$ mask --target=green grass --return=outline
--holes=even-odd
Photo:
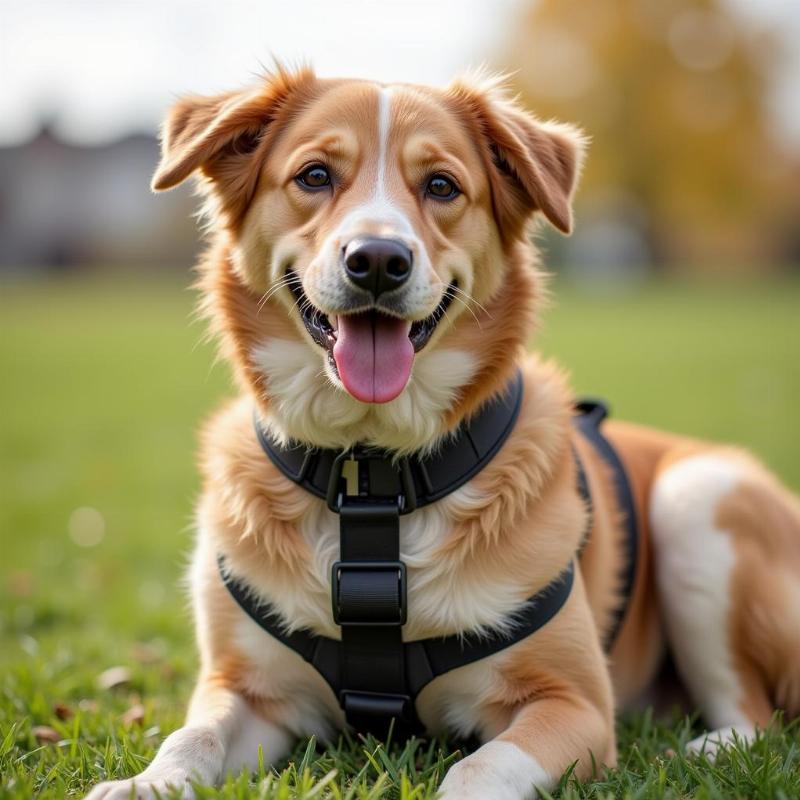
[[[126,279],[61,282],[0,287],[0,768],[0,799],[79,797],[95,780],[131,775],[147,764],[165,735],[180,724],[196,667],[190,622],[179,581],[191,538],[192,503],[199,487],[193,463],[194,430],[229,388],[226,369],[212,366],[212,349],[198,344],[202,330],[189,322],[192,294],[171,283]],[[616,416],[746,445],[774,466],[793,488],[800,487],[797,399],[800,395],[800,283],[785,281],[767,284],[653,285],[620,295],[561,290],[557,306],[546,317],[540,344],[570,367],[578,390],[610,398]],[[557,795],[563,798],[648,797],[800,797],[800,729],[779,727],[750,748],[735,748],[717,763],[666,755],[699,729],[696,722],[658,723],[646,715],[620,722],[621,766],[596,783],[581,785],[567,777]],[[318,751],[301,742],[282,772],[232,778],[222,789],[202,792],[208,798],[432,798],[445,766],[456,756],[443,741],[385,748],[372,740],[361,740]],[[114,689],[100,689],[97,676],[113,665],[130,669],[129,681]],[[58,742],[38,742],[34,726],[54,728]],[[141,705],[133,722],[124,713]]]

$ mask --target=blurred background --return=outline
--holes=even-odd
[[[178,579],[191,543],[192,506],[198,487],[194,456],[196,427],[232,389],[193,316],[190,269],[200,245],[190,187],[154,197],[148,184],[158,157],[157,126],[176,94],[213,93],[253,80],[274,55],[289,62],[308,58],[321,74],[443,84],[467,67],[483,63],[505,72],[532,111],[581,125],[592,140],[571,238],[541,233],[547,264],[556,273],[556,305],[546,314],[538,345],[570,368],[578,392],[606,396],[618,416],[704,437],[742,443],[770,463],[793,488],[800,489],[800,68],[800,4],[795,0],[429,0],[246,2],[1,0],[0,5],[0,665],[0,725],[22,718],[60,727],[55,702],[80,707],[85,723],[142,706],[139,752],[179,719],[195,660]],[[128,669],[127,690],[97,705],[97,676],[113,665]]]
[[[593,142],[577,206],[579,225],[573,239],[552,241],[554,260],[596,278],[678,269],[770,271],[800,264],[800,6],[793,0],[522,0],[369,3],[304,0],[292,4],[235,0],[224,5],[188,2],[31,2],[2,5],[0,124],[0,269],[8,273],[139,265],[185,269],[197,247],[189,190],[153,200],[146,183],[157,158],[156,126],[176,93],[220,91],[247,82],[274,56],[291,61],[309,59],[323,75],[371,76],[377,79],[443,83],[468,66],[483,63],[508,73],[527,105],[541,115],[579,123]]]

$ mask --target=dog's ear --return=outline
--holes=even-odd
[[[447,91],[469,114],[485,145],[490,166],[490,179],[496,216],[502,229],[513,237],[519,236],[533,212],[540,211],[554,227],[567,234],[572,228],[572,198],[577,182],[587,141],[579,130],[569,125],[538,121],[507,95],[501,78],[481,77],[456,80]]]
[[[230,92],[214,96],[189,96],[179,99],[168,113],[161,132],[162,156],[151,183],[154,192],[171,189],[199,170],[219,195],[230,202],[234,197],[245,203],[254,189],[258,171],[249,168],[252,157],[259,148],[269,124],[285,105],[289,97],[302,86],[309,84],[315,78],[310,68],[293,72],[279,69],[276,73],[266,76],[258,86],[246,90]]]

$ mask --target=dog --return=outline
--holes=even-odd
[[[192,783],[212,784],[228,773],[280,761],[299,737],[333,738],[349,719],[327,680],[285,642],[296,631],[336,643],[342,635],[331,613],[331,565],[340,557],[337,510],[287,476],[262,450],[252,419],[274,446],[347,451],[357,445],[383,449],[396,459],[432,456],[521,376],[519,404],[511,432],[481,469],[448,495],[399,518],[399,551],[407,572],[407,610],[401,644],[513,628],[516,613],[544,587],[556,586],[570,562],[577,564],[564,604],[535,634],[434,678],[417,695],[414,710],[426,733],[478,737],[482,746],[449,768],[439,790],[444,800],[526,800],[554,787],[567,767],[583,780],[616,761],[615,712],[641,703],[655,684],[667,646],[689,695],[712,730],[689,746],[713,750],[737,735],[747,740],[769,724],[776,708],[795,716],[800,710],[800,501],[747,452],[611,420],[603,432],[624,467],[640,528],[634,556],[625,544],[625,522],[609,465],[575,426],[575,400],[561,368],[525,351],[547,294],[529,229],[540,218],[566,234],[572,227],[571,203],[586,143],[575,127],[534,119],[490,76],[466,76],[444,88],[320,78],[309,68],[275,70],[248,90],[179,99],[163,125],[162,158],[151,184],[159,192],[197,176],[211,236],[200,270],[201,303],[242,392],[204,428],[200,463],[204,481],[190,581],[202,667],[184,726],[167,737],[153,762],[138,776],[95,786],[90,800],[154,796],[172,786],[193,797]],[[279,620],[270,635],[230,592],[233,580]],[[627,557],[635,571],[620,630],[608,655],[602,645],[619,610]],[[592,501],[581,497],[579,469]]]

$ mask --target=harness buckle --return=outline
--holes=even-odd
[[[372,481],[371,468],[365,477],[368,489],[362,491],[361,470],[361,463],[370,461],[388,468],[384,472],[393,473],[398,491],[393,493],[400,513],[409,513],[417,508],[417,494],[408,457],[401,457],[393,464],[391,458],[375,450],[358,446],[347,450],[341,451],[334,460],[331,466],[326,496],[327,505],[332,512],[339,513],[346,500],[348,494],[343,486],[342,478],[346,463],[350,461],[356,462],[357,472],[355,482],[358,486],[358,496],[373,496],[388,497],[392,495],[378,493],[371,485]]]
[[[407,587],[406,564],[399,561],[336,561],[332,568],[332,610],[334,622],[338,625],[363,626],[403,626],[407,620]]]
[[[395,718],[402,721],[410,721],[412,717],[411,713],[413,706],[410,695],[373,692],[342,690],[339,694],[340,705],[349,719],[357,717]]]

